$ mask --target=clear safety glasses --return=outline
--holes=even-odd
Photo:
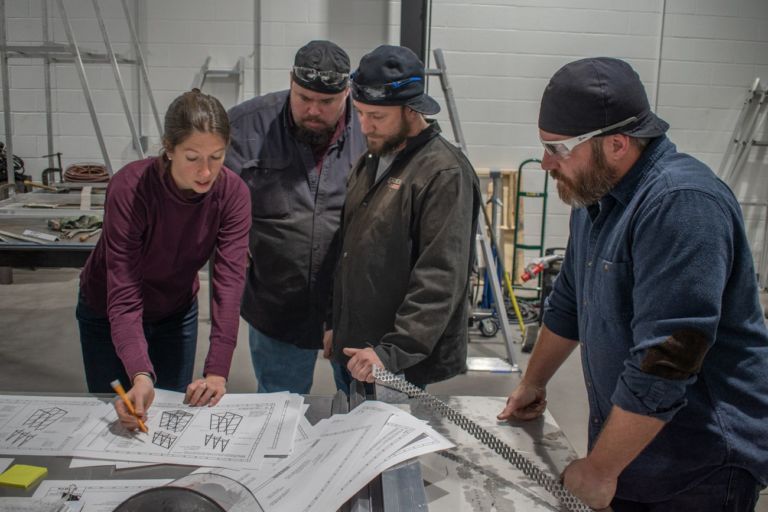
[[[624,120],[609,126],[580,135],[569,139],[557,141],[546,141],[540,138],[540,141],[547,153],[552,156],[563,158],[567,158],[576,146],[594,137],[629,124],[637,120],[637,117],[633,116]]]

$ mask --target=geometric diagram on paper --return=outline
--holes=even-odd
[[[210,420],[210,429],[220,433],[225,433],[232,436],[236,431],[243,418],[241,415],[229,412],[222,414],[212,414]]]
[[[48,427],[67,414],[67,411],[64,410],[57,407],[52,407],[48,409],[39,409],[23,422],[23,426],[36,430],[42,430]]]
[[[28,432],[23,430],[17,429],[9,435],[6,439],[6,441],[9,441],[11,445],[18,447],[22,446],[35,437],[36,436]]]
[[[160,423],[160,427],[177,433],[183,431],[187,426],[193,417],[192,414],[182,410],[176,410],[174,411],[168,411],[162,412]]]
[[[205,434],[205,446],[210,446],[210,448],[214,449],[220,448],[220,451],[223,453],[230,440],[213,434]]]
[[[84,492],[85,491],[78,491],[76,484],[70,484],[66,490],[62,489],[61,498],[68,502],[73,501],[80,501]]]
[[[177,437],[169,433],[159,431],[154,433],[153,434],[152,443],[166,449],[170,449],[174,442],[176,441]]]

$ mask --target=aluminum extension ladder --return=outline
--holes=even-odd
[[[43,44],[31,45],[7,45],[5,0],[0,0],[0,67],[2,71],[3,106],[5,119],[6,145],[8,154],[13,154],[12,119],[10,105],[10,87],[8,58],[40,58],[44,60],[44,71],[47,123],[49,166],[52,168],[53,142],[50,63],[74,63],[78,74],[87,106],[106,168],[111,176],[113,170],[93,102],[91,91],[85,71],[84,63],[111,63],[119,94],[136,150],[143,159],[145,155],[141,139],[131,114],[122,78],[120,72],[119,64],[136,64],[140,72],[159,133],[162,133],[162,125],[149,80],[147,67],[130,14],[126,0],[120,0],[129,30],[136,59],[130,59],[114,52],[99,5],[100,0],[91,0],[105,45],[106,53],[84,52],[78,45],[63,0],[56,0],[58,8],[69,44],[52,42],[48,21],[48,0],[41,0],[42,8],[41,13]],[[13,173],[8,173],[8,183],[13,185],[14,179]]]
[[[491,243],[485,233],[482,222],[478,222],[478,228],[477,239],[480,243],[483,257],[485,261],[487,273],[490,277],[491,289],[497,312],[498,320],[505,343],[508,362],[513,372],[521,372],[516,362],[513,349],[513,337],[507,314],[506,306],[502,289],[499,280],[494,278],[498,274]],[[437,68],[426,69],[426,75],[439,77],[449,116],[450,121],[456,142],[463,152],[467,156],[467,146],[459,120],[457,108],[452,88],[449,83],[444,55],[442,49],[434,49],[433,53]],[[493,227],[489,225],[488,229],[494,245],[498,248],[493,231]],[[485,195],[481,192],[482,200],[485,205]]]
[[[765,124],[766,116],[768,112],[768,86],[761,86],[761,78],[756,78],[746,94],[741,110],[719,169],[720,177],[731,186],[738,183],[740,179],[752,148],[768,146],[768,140],[759,140],[754,137]]]
[[[762,85],[760,78],[756,78],[746,94],[741,110],[719,169],[719,176],[736,192],[739,184],[745,179],[744,174],[745,167],[754,148],[768,147],[768,139],[764,140],[758,138],[766,127],[766,119],[768,115],[768,86]],[[765,289],[768,285],[768,199],[760,201],[740,201],[741,205],[761,208],[765,209],[762,247],[757,269],[760,286]]]

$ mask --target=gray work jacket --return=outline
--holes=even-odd
[[[249,246],[251,258],[241,310],[241,314],[248,323],[268,336],[304,348],[321,348],[323,327],[328,313],[335,253],[332,244],[339,226],[348,175],[353,164],[366,148],[349,99],[345,111],[345,131],[326,149],[319,174],[317,163],[311,147],[295,139],[293,133],[288,90],[257,97],[236,106],[229,111],[232,134],[225,165],[240,175],[250,189],[253,215]]]

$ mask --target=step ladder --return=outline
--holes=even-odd
[[[244,101],[245,57],[240,57],[235,65],[229,69],[211,68],[210,63],[212,58],[208,56],[203,64],[195,82],[194,88],[202,90],[207,80],[233,82],[236,86],[236,105]]]
[[[495,358],[468,358],[467,364],[470,369],[479,369],[490,371],[517,372],[521,371],[516,362],[513,349],[513,337],[502,290],[501,285],[498,279],[489,279],[498,317],[498,322],[504,339],[507,356],[507,361],[488,361]],[[434,49],[433,54],[437,68],[426,69],[425,74],[429,76],[435,76],[439,78],[446,104],[451,125],[457,145],[467,156],[467,147],[462,128],[459,121],[458,112],[452,88],[449,82],[444,54],[442,49]],[[498,251],[499,247],[493,231],[493,226],[486,222],[491,241],[486,235],[482,222],[478,222],[478,228],[477,239],[480,243],[483,258],[485,262],[487,274],[494,277],[499,275],[497,266],[494,258],[492,244]],[[482,203],[485,204],[485,196],[481,190]],[[473,359],[480,360],[475,365]]]

